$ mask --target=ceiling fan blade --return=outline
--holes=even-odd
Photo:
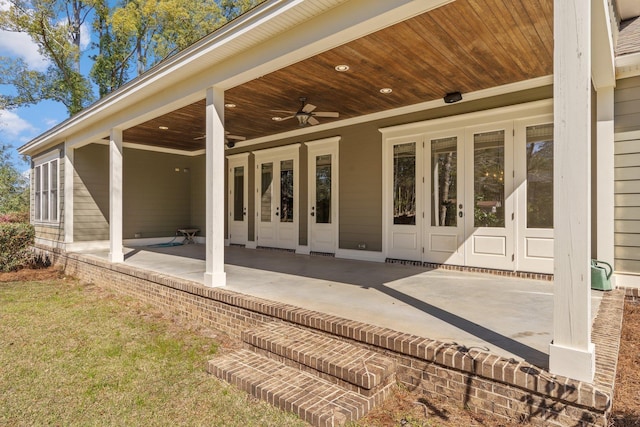
[[[301,111],[306,113],[310,113],[311,112],[317,108],[315,105],[311,104],[305,104]]]
[[[314,115],[312,116],[321,117],[326,117],[335,118],[339,117],[339,113],[337,112],[316,112],[312,114]]]
[[[273,112],[275,112],[291,114],[295,114],[296,112],[297,111],[285,110],[281,110],[273,109],[268,111]]]
[[[311,118],[310,116],[307,122],[312,125],[318,125],[320,122],[312,116]]]
[[[295,115],[291,115],[291,116],[284,117],[277,121],[282,121],[290,119],[296,117]]]
[[[202,135],[204,136],[199,136],[192,139],[194,140],[201,140],[206,138],[206,135]]]
[[[239,141],[243,141],[246,140],[246,137],[235,135],[227,134],[226,137],[227,139],[231,139]]]

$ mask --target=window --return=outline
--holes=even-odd
[[[34,167],[34,220],[37,222],[59,222],[58,190],[59,172],[59,160],[57,157],[47,161],[43,161]]]

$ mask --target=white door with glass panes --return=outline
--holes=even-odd
[[[309,229],[308,236],[310,251],[321,253],[335,253],[338,246],[338,138],[332,138],[325,140],[315,141],[306,143],[308,152],[308,199]]]
[[[553,274],[553,241],[554,237],[553,222],[553,132],[552,116],[516,121],[515,128],[516,142],[514,147],[515,153],[515,183],[517,190],[518,236],[516,249],[518,270],[523,271],[539,272]]]
[[[465,138],[466,151],[465,218],[465,257],[467,266],[509,270],[515,270],[515,254],[514,250],[515,230],[514,221],[515,221],[513,185],[513,121],[477,127],[467,128]]]
[[[298,243],[298,160],[299,156],[298,152],[300,144],[296,145],[264,150],[254,152],[256,161],[255,185],[256,193],[256,241],[258,246],[296,250]]]
[[[232,244],[239,244],[246,245],[248,234],[248,220],[247,216],[248,198],[248,157],[249,153],[245,153],[227,157],[228,161],[228,226],[229,242]]]
[[[388,222],[387,235],[387,257],[395,259],[421,261],[423,256],[422,236],[423,214],[422,186],[423,168],[422,158],[423,140],[423,135],[415,135],[389,140],[385,148],[385,155],[392,163],[386,168],[388,172],[387,183],[387,201],[386,205]]]
[[[464,133],[459,130],[437,134],[430,134],[425,137],[424,157],[425,179],[425,204],[428,208],[425,215],[424,256],[425,262],[464,265],[464,254],[464,203],[464,157]]]

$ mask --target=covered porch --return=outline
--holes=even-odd
[[[432,269],[407,265],[338,259],[332,257],[303,255],[269,249],[248,249],[236,246],[225,247],[225,270],[227,274],[227,289],[244,295],[258,297],[278,304],[283,303],[302,308],[430,339],[529,363],[548,370],[549,345],[553,329],[553,282],[488,274]],[[198,244],[166,247],[126,247],[124,265],[204,284],[205,246]],[[592,321],[597,315],[603,292],[591,291]],[[88,251],[82,254],[108,260],[108,250]]]

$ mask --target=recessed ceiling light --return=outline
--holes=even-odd
[[[170,129],[166,126],[159,126],[159,129],[162,130],[167,130]]]
[[[231,108],[236,108],[237,106],[236,104],[232,103],[228,103],[224,104],[226,106],[224,107]]]
[[[392,93],[393,90],[390,88],[382,88],[381,90],[380,88],[380,93],[384,94],[388,94]]]
[[[275,121],[281,121],[282,119],[282,117],[272,117],[272,120]]]
[[[339,72],[345,72],[349,70],[350,68],[348,65],[343,64],[335,66],[335,70]]]

